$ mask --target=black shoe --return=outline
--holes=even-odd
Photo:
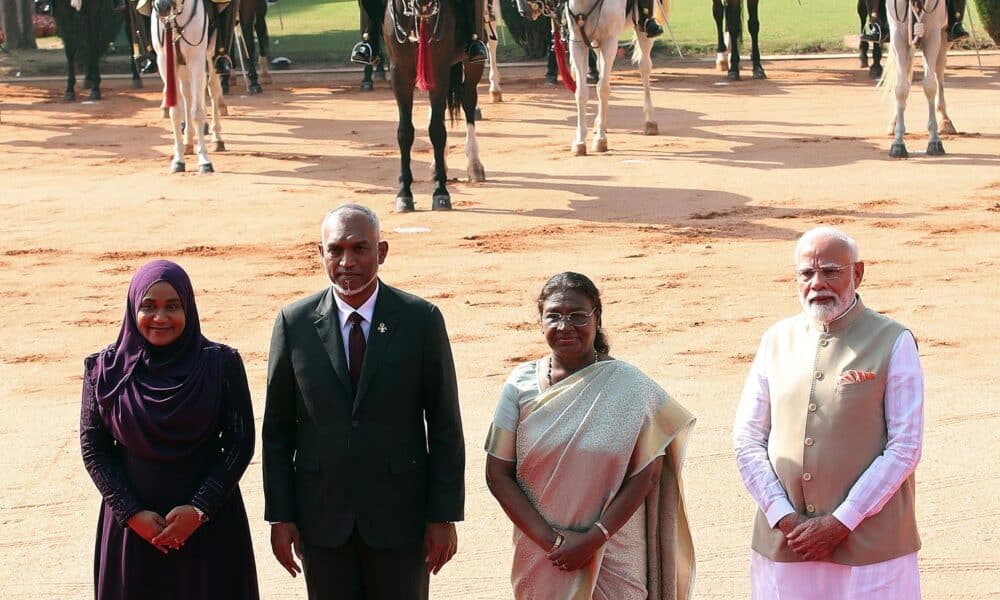
[[[370,65],[374,66],[378,63],[378,59],[374,55],[373,49],[368,42],[363,41],[358,43],[353,47],[351,57],[351,62]]]
[[[470,63],[485,63],[488,59],[489,56],[487,47],[483,41],[476,39],[468,43],[466,47],[466,57]]]
[[[644,25],[644,30],[646,37],[652,39],[658,37],[664,33],[663,29],[654,18],[648,18]]]
[[[958,21],[948,28],[948,41],[958,41],[969,38],[971,36],[964,28],[961,21]]]
[[[228,57],[224,55],[221,55],[216,58],[215,62],[215,66],[217,74],[221,76],[226,76],[230,74],[231,69],[231,65],[230,61]]]

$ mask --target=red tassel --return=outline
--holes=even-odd
[[[177,96],[174,51],[174,46],[171,26],[167,23],[165,30],[164,38],[165,42],[166,83],[165,84],[165,106],[169,108],[177,106]]]
[[[576,85],[567,63],[567,49],[561,37],[561,28],[558,23],[553,22],[553,50],[555,54],[559,73],[563,81],[565,86],[571,93],[575,93],[576,89]]]
[[[417,63],[416,86],[421,90],[430,92],[434,89],[435,85],[429,38],[428,24],[426,21],[418,20],[418,25],[419,37]]]

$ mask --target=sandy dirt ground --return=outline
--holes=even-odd
[[[776,319],[796,312],[791,259],[796,235],[817,224],[838,224],[859,239],[868,270],[860,291],[868,304],[913,328],[927,377],[924,456],[917,472],[922,581],[926,598],[1000,599],[1000,374],[1000,310],[1000,56],[986,56],[984,73],[970,57],[954,59],[947,83],[950,113],[961,134],[944,137],[947,157],[924,157],[926,104],[918,86],[910,100],[910,160],[888,159],[887,108],[853,60],[768,63],[769,80],[728,84],[705,63],[666,64],[655,71],[654,92],[660,136],[642,136],[641,89],[634,71],[614,76],[608,154],[574,158],[568,153],[576,118],[569,92],[541,85],[541,72],[508,71],[503,104],[484,103],[479,132],[488,183],[466,184],[462,127],[450,129],[452,213],[430,213],[430,142],[418,131],[415,162],[418,213],[391,214],[398,170],[393,100],[384,83],[368,96],[356,92],[356,77],[282,78],[259,97],[232,96],[223,132],[230,151],[212,154],[217,174],[167,176],[172,140],[160,116],[156,84],[134,93],[123,80],[108,81],[102,103],[63,103],[60,83],[0,86],[0,552],[0,598],[91,598],[94,535],[99,497],[81,463],[77,431],[83,357],[115,339],[131,272],[152,257],[171,257],[186,266],[196,286],[205,334],[239,348],[246,362],[259,430],[269,335],[278,307],[327,284],[314,252],[323,211],[342,202],[361,202],[379,211],[390,249],[383,280],[437,302],[447,319],[458,370],[467,444],[467,520],[459,526],[460,553],[431,584],[434,598],[510,598],[511,525],[484,486],[482,446],[502,382],[515,364],[546,353],[532,300],[547,277],[560,270],[584,271],[600,284],[614,355],[641,367],[698,416],[684,472],[698,562],[695,598],[747,599],[749,530],[754,507],[736,471],[730,435],[735,406],[760,335]],[[249,512],[263,598],[305,598],[304,585],[280,569],[270,554],[257,455],[241,483]],[[427,100],[416,105],[422,123]]]

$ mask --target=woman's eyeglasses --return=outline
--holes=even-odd
[[[559,313],[547,313],[543,315],[542,320],[543,324],[548,328],[558,328],[562,322],[569,326],[580,327],[587,325],[598,308],[594,308],[591,312],[572,312],[564,315]]]

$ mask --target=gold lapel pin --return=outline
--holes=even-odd
[[[380,322],[377,328],[378,332],[383,334],[387,332],[388,328],[385,324]]]

